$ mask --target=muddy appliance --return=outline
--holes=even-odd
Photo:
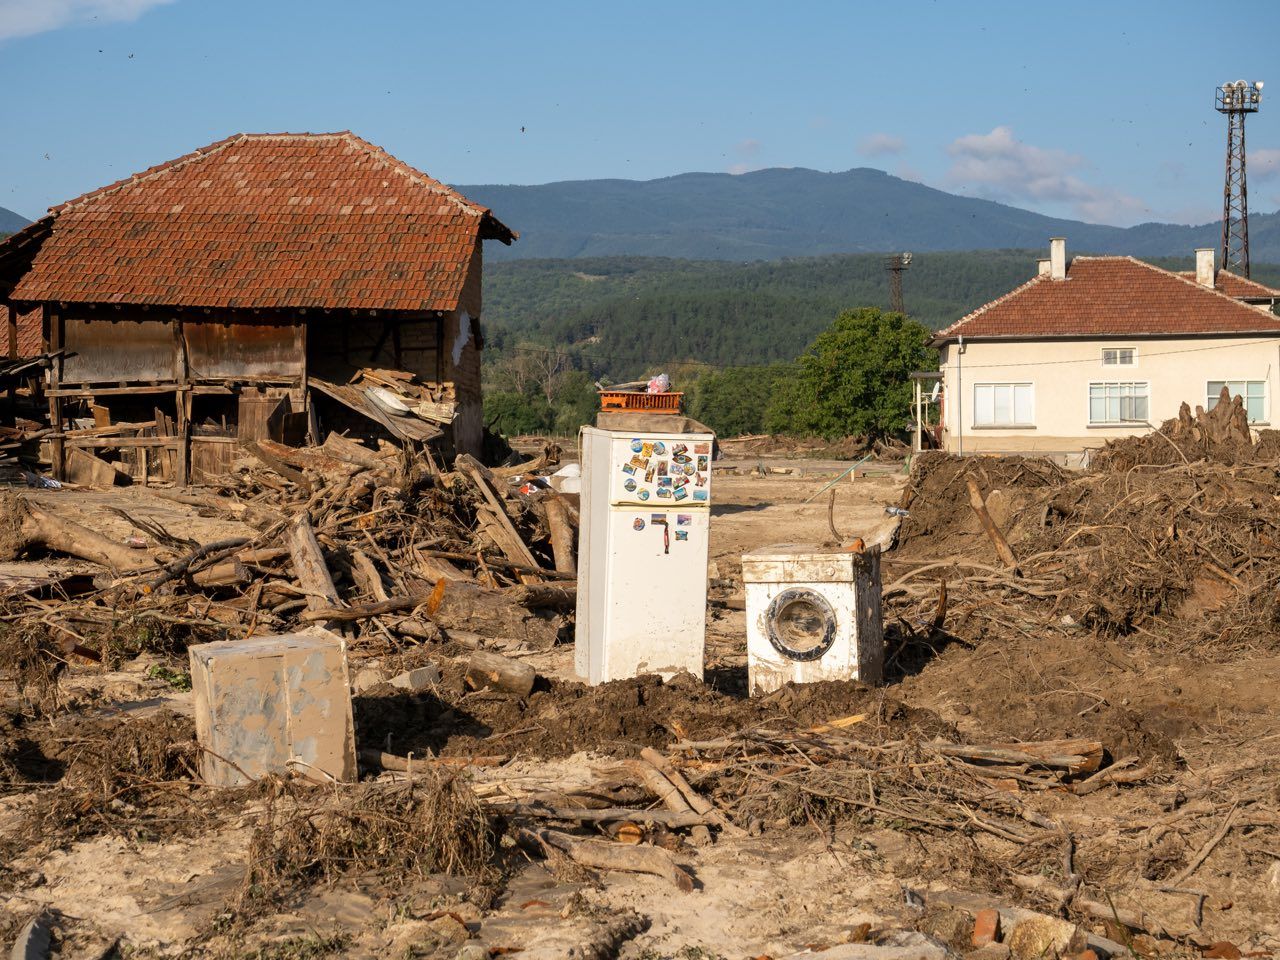
[[[576,672],[592,684],[654,672],[668,678],[684,670],[700,679],[703,673],[713,434],[661,432],[661,417],[653,417],[647,431],[584,428],[580,437],[582,467],[575,661]]]
[[[742,572],[746,596],[749,684],[750,695],[766,694],[790,681],[806,683],[828,680],[858,680],[874,683],[882,678],[884,649],[881,609],[880,555],[878,546],[855,550],[788,544],[761,548],[742,556]]]

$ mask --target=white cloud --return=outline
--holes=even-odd
[[[906,147],[905,141],[899,136],[883,132],[875,132],[864,137],[859,141],[857,149],[862,156],[870,157],[897,154],[901,153]]]
[[[174,0],[0,0],[0,40],[33,35],[88,21],[127,21],[136,19],[149,9],[172,2]]]
[[[1038,147],[1018,140],[1009,126],[998,126],[989,133],[962,136],[948,145],[947,152],[952,158],[952,166],[947,175],[950,184],[988,198],[1006,202],[1068,206],[1079,218],[1092,222],[1131,223],[1149,216],[1151,212],[1141,200],[1117,190],[1088,183],[1075,173],[1086,166],[1084,158],[1059,149]]]
[[[1280,177],[1280,149],[1272,148],[1250,150],[1247,154],[1247,172],[1249,176],[1265,180]]]

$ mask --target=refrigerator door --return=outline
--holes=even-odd
[[[655,672],[669,678],[682,670],[702,678],[705,635],[706,572],[709,538],[709,511],[696,509],[641,509],[633,507],[613,507],[609,516],[609,577],[607,606],[601,611],[607,623],[599,635],[592,631],[589,679],[592,684]]]
[[[637,506],[655,510],[683,509],[692,506],[706,507],[710,504],[712,435],[706,434],[624,436],[615,434],[612,445],[609,486],[611,503],[615,505]]]

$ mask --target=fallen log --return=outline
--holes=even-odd
[[[597,808],[556,806],[540,803],[503,801],[485,804],[488,809],[495,813],[511,816],[524,816],[552,820],[587,823],[631,822],[661,825],[672,829],[688,827],[715,825],[708,817],[691,810],[681,812],[614,807]]]
[[[461,757],[404,757],[374,749],[362,749],[359,754],[360,761],[367,766],[379,768],[385,771],[406,773],[433,767],[497,766],[507,761],[509,757],[497,755],[493,756]]]
[[[465,682],[473,689],[494,689],[509,692],[521,698],[527,697],[532,690],[537,676],[535,668],[524,662],[513,660],[495,653],[479,650],[472,654],[465,673]]]
[[[568,510],[564,500],[557,495],[548,497],[543,500],[553,553],[556,571],[563,573],[576,573],[575,535],[570,522]]]
[[[284,529],[283,540],[289,548],[296,576],[307,597],[308,608],[312,611],[343,606],[307,515],[302,512]]]
[[[25,498],[9,492],[0,493],[0,557],[12,559],[34,547],[79,558],[107,567],[119,573],[132,573],[155,568],[155,561],[149,554],[117,543],[81,525],[35,505]]]
[[[714,825],[718,826],[727,833],[736,836],[746,836],[746,831],[730,821],[727,816],[693,788],[682,774],[673,766],[668,758],[652,748],[645,747],[640,752],[641,759],[662,773],[665,778],[677,789],[690,808],[696,812],[711,819]]]
[[[565,854],[574,862],[590,868],[614,871],[646,873],[668,879],[682,892],[692,892],[694,888],[693,877],[673,860],[666,851],[656,847],[627,845],[580,840],[561,832],[547,829],[534,830],[521,829],[516,836],[546,850],[557,850]]]
[[[512,587],[504,591],[507,596],[527,609],[548,609],[571,613],[576,608],[577,585],[574,581],[545,584],[523,584]]]
[[[1071,775],[1097,770],[1101,764],[1104,749],[1101,742],[1077,739],[1069,740],[999,744],[959,744],[937,743],[927,744],[926,749],[944,756],[989,763],[1065,769]]]

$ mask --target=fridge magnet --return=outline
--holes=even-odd
[[[709,457],[704,455],[699,455],[697,458],[697,469],[700,471],[706,471],[709,466]]]
[[[650,491],[647,489],[640,489],[637,495],[641,501],[647,501],[650,497]]]
[[[696,454],[710,454],[710,443],[705,442],[695,444],[694,449]]]
[[[660,488],[671,487],[673,482],[672,478],[664,476],[665,477],[659,477],[657,483]]]
[[[674,499],[678,501],[685,499],[688,495],[688,489],[681,487],[674,490]]]
[[[645,471],[644,478],[646,483],[654,483],[655,468],[651,466]]]
[[[659,456],[665,455],[666,451],[666,444],[662,441],[655,441],[653,447],[654,453]]]
[[[672,485],[677,489],[682,488],[688,483],[688,478],[684,475],[674,478]]]
[[[668,475],[668,465],[667,461],[663,460],[657,463],[656,467],[658,476],[661,477]]]
[[[633,521],[633,529],[637,531],[642,531],[645,527],[645,520],[641,517],[636,517]]]
[[[692,519],[692,515],[686,514],[677,514],[677,526],[687,526],[691,525]]]
[[[633,475],[636,470],[635,466],[630,463],[626,463],[628,464],[623,464],[621,468],[624,473],[628,475]]]
[[[677,530],[675,533],[675,537],[676,541],[687,541],[689,531],[685,530]]]
[[[672,449],[673,456],[678,455],[682,455],[686,453],[688,449],[687,445],[683,443],[674,443]]]
[[[629,462],[631,466],[637,469],[644,469],[646,465],[645,461],[637,454],[633,456]]]
[[[629,479],[624,482],[624,489],[629,492],[633,492],[636,490],[637,486],[635,479]]]
[[[680,453],[676,454],[673,454],[672,459],[675,464],[686,464],[691,462],[691,458],[687,454]]]
[[[708,500],[708,491],[704,490],[695,490],[693,494],[693,499],[696,501],[704,502]]]
[[[660,487],[657,491],[657,497],[660,499],[668,499],[672,497],[672,491],[668,488]]]
[[[654,445],[650,442],[647,441],[642,444],[641,455],[646,458],[652,456],[654,449]]]
[[[696,473],[696,484],[699,488],[706,484],[707,478],[704,474],[700,473]]]
[[[632,440],[630,445],[631,449],[634,453],[640,453],[642,449],[642,441],[638,438]]]
[[[654,513],[650,515],[650,523],[655,524],[663,524],[667,522],[667,515],[664,513]]]

